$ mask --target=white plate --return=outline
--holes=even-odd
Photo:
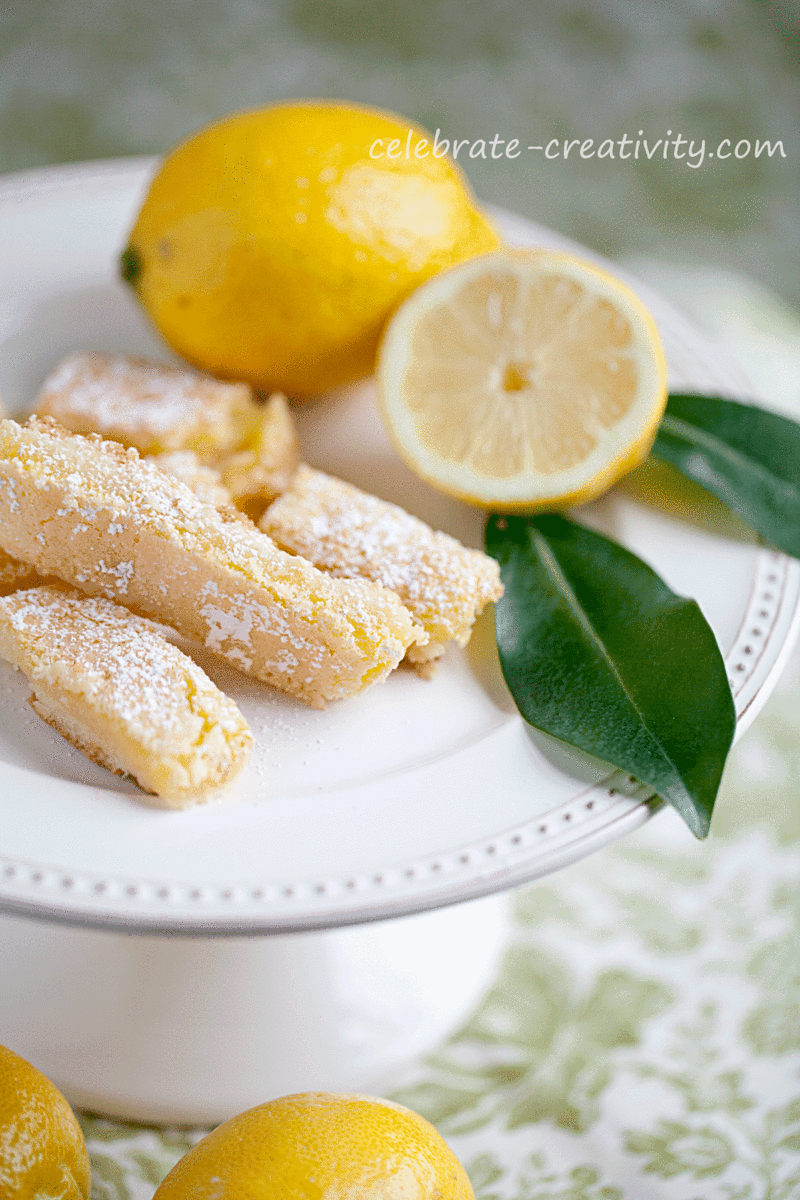
[[[428,683],[403,670],[361,697],[314,712],[203,655],[202,664],[241,705],[257,737],[252,764],[228,799],[184,813],[155,812],[137,798],[136,790],[85,760],[35,717],[27,703],[27,681],[0,663],[0,908],[50,919],[144,930],[238,932],[323,928],[431,908],[519,884],[592,852],[640,825],[653,809],[643,788],[528,728],[518,716],[498,670],[491,615],[484,616],[466,653],[450,651],[437,677]],[[116,274],[116,262],[153,165],[131,160],[33,172],[0,181],[0,388],[10,411],[24,411],[45,373],[69,350],[93,348],[168,356]],[[676,591],[697,597],[714,629],[730,668],[741,729],[761,707],[784,662],[796,630],[800,576],[797,562],[758,547],[754,539],[716,527],[707,517],[691,522],[617,491],[592,508],[586,518],[647,559]],[[474,545],[480,545],[482,515],[425,487],[394,457],[376,415],[370,384],[299,412],[305,459],[372,489]],[[745,395],[746,385],[720,351],[658,297],[636,285],[660,322],[674,384]],[[517,218],[496,214],[511,241],[568,246],[564,240]]]

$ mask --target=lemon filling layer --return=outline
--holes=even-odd
[[[374,583],[334,579],[298,557],[285,553],[241,514],[202,503],[186,486],[140,458],[137,451],[93,436],[72,435],[52,424],[32,418],[25,427],[10,421],[0,422],[0,545],[5,551],[92,594],[99,594],[165,623],[198,640],[245,671],[317,707],[356,692],[395,667],[412,643],[426,640],[426,634],[392,592]]]

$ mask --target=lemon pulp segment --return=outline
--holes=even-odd
[[[593,498],[647,455],[666,402],[666,371],[657,330],[643,303],[625,285],[574,256],[546,251],[505,251],[472,260],[431,280],[406,301],[388,327],[380,353],[379,388],[383,413],[398,451],[419,474],[443,490],[488,506],[531,509],[572,504]]]

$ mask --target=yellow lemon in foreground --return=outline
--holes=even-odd
[[[474,1200],[474,1194],[465,1171],[434,1127],[413,1111],[388,1101],[359,1095],[324,1093],[305,1093],[283,1097],[247,1111],[221,1125],[184,1156],[158,1187],[154,1200]]]
[[[0,1196],[5,1200],[88,1200],[90,1189],[90,1164],[83,1135],[70,1106],[55,1086],[35,1068],[7,1048],[0,1046]]]
[[[569,507],[594,499],[647,456],[666,406],[666,366],[656,326],[643,302],[623,283],[573,255],[543,250],[519,251],[506,250],[457,266],[427,282],[402,305],[388,325],[380,352],[378,370],[379,397],[387,427],[398,452],[420,476],[444,492],[492,509],[533,511]]]
[[[305,397],[371,373],[380,334],[389,315],[412,290],[439,270],[499,246],[499,236],[479,210],[456,164],[440,153],[431,136],[400,117],[348,104],[304,101],[235,114],[198,132],[167,155],[152,183],[122,257],[122,270],[157,328],[174,350],[197,366],[221,377],[248,381],[258,389]]]

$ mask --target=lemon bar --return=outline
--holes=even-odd
[[[263,407],[258,423],[239,449],[217,458],[214,465],[219,469],[224,484],[231,493],[234,503],[255,517],[260,517],[268,503],[285,490],[299,461],[298,439],[286,399],[279,392],[270,397]]]
[[[186,484],[200,500],[217,507],[233,506],[233,497],[222,481],[221,475],[217,469],[202,462],[196,452],[189,450],[176,450],[148,456],[155,465]]]
[[[437,531],[400,508],[306,465],[300,465],[289,488],[267,510],[259,525],[278,545],[311,561],[314,565],[338,577],[371,579],[394,591],[430,636],[427,644],[411,646],[406,656],[410,662],[429,665],[444,652],[446,643],[453,640],[463,647],[469,639],[474,622],[487,603],[502,596],[498,564],[483,552],[466,548],[453,537]]]
[[[426,635],[394,593],[374,583],[331,578],[304,559],[284,552],[240,513],[202,503],[186,485],[139,457],[138,451],[98,437],[70,434],[52,422],[33,417],[23,426],[11,420],[0,421],[0,546],[8,553],[91,594],[101,594],[196,639],[240,669],[316,707],[358,692],[393,669],[412,643],[426,641]]]
[[[251,731],[235,703],[221,692],[195,662],[165,638],[148,621],[107,600],[60,587],[44,586],[21,591],[0,600],[0,656],[21,670],[34,688],[30,703],[38,715],[89,758],[117,774],[131,774],[144,791],[152,794],[163,808],[185,808],[227,787],[248,760],[252,744]]]
[[[256,427],[260,418],[260,407],[253,398],[250,387],[243,383],[228,383],[182,368],[127,355],[92,352],[71,355],[62,361],[45,381],[33,406],[36,415],[49,416],[74,433],[96,433],[149,454],[188,448],[205,457],[238,447]]]

